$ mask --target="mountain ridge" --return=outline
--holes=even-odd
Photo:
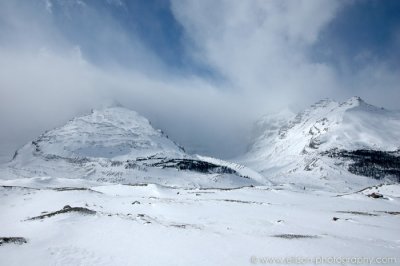
[[[3,176],[20,177],[36,177],[77,178],[101,182],[124,183],[134,184],[141,183],[156,183],[161,185],[191,187],[236,187],[261,184],[269,184],[268,180],[242,166],[211,158],[187,154],[184,149],[173,141],[161,130],[154,129],[148,120],[134,111],[121,107],[116,106],[94,110],[89,114],[73,118],[63,126],[47,131],[31,142],[25,145],[15,153],[13,160],[2,169]]]

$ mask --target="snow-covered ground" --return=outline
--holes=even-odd
[[[85,188],[64,188],[55,185],[63,182],[32,179],[23,184],[19,181],[2,181],[0,191],[1,226],[0,237],[23,237],[28,242],[17,244],[3,244],[0,248],[0,265],[236,265],[249,265],[257,259],[268,257],[274,258],[298,256],[303,258],[330,257],[398,257],[400,246],[400,209],[399,188],[383,186],[379,188],[384,198],[372,198],[364,191],[345,195],[320,191],[292,190],[290,186],[265,187],[246,187],[235,189],[195,189],[171,188],[152,184],[137,186],[114,184],[97,185],[85,183]],[[55,214],[51,213],[64,210]]]

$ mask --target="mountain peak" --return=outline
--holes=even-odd
[[[368,105],[370,105],[366,103],[361,97],[357,96],[354,96],[350,98],[349,99],[342,103],[342,105],[351,106],[355,106]]]
[[[363,102],[365,101],[360,97],[358,96],[353,96],[349,98],[348,101]]]
[[[276,124],[280,128],[263,126],[263,131],[254,141],[249,152],[243,157],[243,161],[258,170],[272,176],[289,174],[297,172],[321,171],[328,175],[334,176],[342,171],[338,165],[344,162],[333,162],[323,154],[330,154],[333,150],[341,151],[374,150],[391,152],[398,149],[400,145],[400,113],[382,109],[366,103],[359,97],[352,97],[346,101],[341,103],[327,99],[322,100],[314,104],[309,108],[301,112],[291,119]],[[274,125],[270,121],[274,121],[274,116],[268,118],[269,125]]]
[[[108,107],[101,109],[96,109],[87,115],[76,117],[63,126],[49,131],[43,134],[20,150],[17,154],[29,154],[33,152],[33,156],[56,156],[64,158],[133,158],[158,154],[174,154],[178,157],[183,154],[183,150],[160,131],[153,128],[148,120],[136,112],[123,107]]]

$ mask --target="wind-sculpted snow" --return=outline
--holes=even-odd
[[[151,184],[132,185],[110,184],[98,184],[83,188],[63,188],[61,184],[72,185],[67,181],[54,179],[45,181],[40,179],[0,181],[1,224],[0,229],[0,264],[9,266],[18,265],[209,265],[250,265],[253,257],[283,258],[287,257],[318,258],[340,257],[345,258],[396,258],[397,262],[388,265],[398,265],[400,229],[398,225],[400,212],[399,185],[370,187],[356,193],[340,194],[323,191],[293,191],[293,186],[263,186],[228,189],[175,188]],[[371,192],[382,194],[381,198],[370,197]],[[61,186],[48,188],[56,184]],[[86,186],[85,181],[79,180]]]
[[[352,160],[356,156],[338,157],[330,151],[338,150],[347,153],[359,150],[366,150],[388,152],[394,152],[400,149],[400,112],[383,109],[368,104],[358,97],[354,97],[342,103],[329,100],[322,100],[294,116],[287,111],[276,116],[266,116],[255,126],[263,125],[264,130],[256,136],[248,153],[237,160],[261,172],[266,176],[273,177],[278,181],[302,183],[306,185],[314,185],[327,186],[332,185],[336,188],[343,188],[362,185],[372,184],[376,181],[354,176],[357,175],[370,176],[378,172],[372,168],[378,166],[367,161],[362,162],[359,155],[356,163]],[[394,175],[398,180],[400,170],[398,164],[393,161],[392,165],[396,167],[388,169],[379,172],[379,179]],[[288,176],[297,176],[293,179],[288,179]],[[364,169],[370,165],[372,169]],[[284,123],[284,117],[288,118]]]
[[[149,121],[135,112],[121,107],[113,107],[100,110],[94,110],[91,114],[80,117],[76,117],[63,126],[46,132],[16,152],[12,161],[0,171],[1,178],[36,177],[76,178],[101,182],[126,183],[132,184],[141,183],[155,183],[172,186],[205,187],[232,187],[262,184],[268,184],[266,179],[261,180],[255,172],[243,174],[222,161],[214,163],[186,154],[183,148],[168,138],[161,130],[157,130],[152,127]]]

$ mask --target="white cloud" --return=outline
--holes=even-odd
[[[326,24],[332,20],[340,6],[340,1],[313,1],[240,1],[225,0],[221,1],[206,0],[202,1],[173,1],[172,8],[177,19],[184,26],[187,37],[192,42],[187,51],[198,60],[202,61],[212,67],[224,76],[237,89],[247,91],[251,94],[264,97],[264,104],[287,103],[295,99],[304,99],[304,94],[312,98],[316,98],[327,95],[336,86],[334,69],[325,64],[312,62],[307,56],[308,50],[318,39],[319,34]]]
[[[28,10],[22,12],[16,5],[8,4],[7,19],[13,22],[14,35],[22,36],[16,41],[12,40],[5,46],[0,48],[0,69],[6,70],[0,74],[1,111],[0,122],[8,126],[0,135],[3,142],[22,143],[31,139],[44,130],[61,124],[74,115],[114,99],[150,118],[156,126],[162,127],[176,140],[197,151],[206,151],[212,154],[229,156],[239,152],[246,146],[244,140],[253,120],[273,107],[275,102],[281,104],[289,102],[288,95],[295,97],[307,87],[311,93],[321,88],[328,89],[335,80],[329,66],[311,63],[303,54],[309,45],[315,41],[321,28],[333,16],[336,6],[329,3],[324,12],[322,4],[307,2],[221,1],[199,1],[187,2],[179,1],[172,4],[174,13],[185,28],[188,36],[197,49],[190,52],[228,78],[228,84],[218,84],[193,76],[172,75],[154,55],[136,39],[132,44],[125,38],[127,33],[109,18],[99,40],[113,40],[122,44],[127,55],[137,54],[138,60],[129,67],[119,66],[111,59],[100,67],[88,62],[78,43],[70,43],[52,24],[52,20]],[[107,43],[97,43],[105,47],[104,53],[113,48]],[[316,17],[310,28],[308,21],[311,14]],[[32,23],[25,23],[22,17],[30,16]],[[90,22],[101,26],[100,20]],[[31,24],[35,26],[31,33]],[[91,15],[97,19],[99,15]],[[299,15],[296,10],[302,11]]]

